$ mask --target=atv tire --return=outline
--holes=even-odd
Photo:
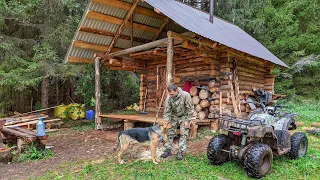
[[[301,132],[297,132],[293,134],[291,138],[291,149],[289,153],[289,157],[292,159],[297,159],[297,158],[305,156],[307,151],[308,145],[308,140],[306,134]]]
[[[244,160],[244,168],[248,175],[248,176],[256,178],[260,178],[268,174],[271,169],[273,160],[273,154],[271,149],[268,145],[259,143],[256,143],[249,148],[245,155]]]
[[[207,156],[210,162],[215,165],[220,165],[228,161],[229,159],[229,153],[227,152],[222,151],[222,149],[227,150],[229,150],[231,144],[231,140],[225,135],[224,134],[220,134],[217,136],[212,138],[209,143],[207,149]]]

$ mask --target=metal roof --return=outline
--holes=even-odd
[[[208,20],[210,16],[206,13],[174,0],[146,0],[143,2],[139,2],[137,7],[151,11],[148,13],[155,13],[150,16],[134,12],[133,18],[135,23],[153,28],[159,29],[165,21],[165,16],[171,19],[176,22],[171,25],[171,30],[180,33],[187,31],[191,31],[209,39],[220,43],[229,47],[272,62],[279,65],[287,67],[287,65],[280,60],[260,43],[237,26],[214,16],[214,22],[212,25]],[[121,3],[128,7],[134,0],[91,0],[88,4],[72,43],[66,55],[66,61],[68,61],[68,57],[74,57],[79,58],[92,59],[95,52],[104,52],[111,43],[113,36],[99,33],[104,32],[116,33],[120,25],[104,19],[95,18],[89,16],[90,12],[98,13],[103,16],[113,17],[121,22],[126,16],[128,9],[122,6],[114,6],[113,3]],[[135,28],[133,32],[133,37],[149,42],[153,41],[157,33],[153,31],[148,31],[144,29]],[[125,49],[130,47],[130,41],[120,37],[115,44],[115,48]],[[130,36],[131,31],[129,27],[125,27],[121,35]],[[153,8],[158,9],[164,16],[159,19],[158,14],[154,12]],[[96,33],[88,32],[80,29],[84,27],[96,31]],[[163,32],[158,35],[158,39],[165,37],[167,33]],[[143,44],[142,42],[134,41],[132,45],[137,46]]]
[[[269,61],[282,66],[289,67],[273,54],[259,42],[248,34],[243,30],[237,26],[214,16],[214,20],[213,24],[209,22],[209,15],[192,7],[174,0],[144,0],[164,14],[169,17],[177,23],[187,29],[202,36],[232,48],[249,54]]]

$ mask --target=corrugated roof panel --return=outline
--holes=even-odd
[[[115,47],[126,49],[131,47],[131,42],[130,40],[118,39],[119,40],[115,43]],[[143,45],[142,44],[144,43],[134,42],[133,41],[133,46]]]
[[[107,36],[95,34],[84,32],[82,32],[80,31],[75,38],[77,40],[89,42],[98,44],[109,45],[111,42],[113,38],[114,37],[108,36]]]
[[[274,55],[259,42],[252,37],[244,31],[238,27],[219,18],[214,17],[214,23],[210,23],[208,14],[191,7],[182,3],[178,2],[174,0],[144,0],[151,5],[159,10],[164,14],[169,17],[183,27],[189,30],[214,41],[216,41],[227,46],[235,49],[252,55],[272,62],[286,67],[288,66],[284,63]]]
[[[146,39],[153,40],[153,38],[154,38],[156,34],[152,32],[140,30],[138,29],[134,29],[133,36],[136,37],[142,38]],[[127,35],[131,35],[131,31],[130,28],[125,27],[122,33],[122,34]]]
[[[71,57],[76,57],[87,58],[92,59],[94,55],[94,53],[100,52],[98,51],[94,51],[86,49],[73,47],[70,52],[69,55]]]
[[[134,14],[133,18],[134,20],[134,22],[141,24],[147,25],[152,27],[159,28],[160,28],[163,23],[163,21],[158,19],[154,18],[139,14]]]
[[[119,26],[120,25],[108,23],[107,22],[94,19],[89,18],[85,18],[82,24],[82,26],[90,27],[90,28],[103,30],[115,33],[117,30]]]
[[[125,15],[126,17],[127,11],[110,6],[98,3],[93,2],[90,6],[89,9],[100,13],[112,16],[119,18],[124,19]]]

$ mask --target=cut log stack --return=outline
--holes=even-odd
[[[215,94],[216,88],[214,87],[209,88],[205,86],[201,87],[193,86],[190,90],[190,94],[192,97],[192,101],[194,105],[195,113],[194,112],[194,117],[199,120],[203,120],[208,118],[211,119],[214,117],[214,113],[217,112],[217,108],[214,104],[214,103],[216,100],[216,96]]]

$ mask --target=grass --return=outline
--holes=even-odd
[[[116,163],[115,154],[109,155],[101,162],[73,162],[60,168],[60,170],[49,172],[44,176],[37,179],[52,179],[56,180],[61,179],[162,179],[219,179],[226,178],[232,180],[242,180],[251,179],[246,174],[241,163],[236,161],[228,162],[220,166],[214,166],[210,164],[204,151],[195,156],[187,155],[183,161],[176,161],[174,157],[167,160],[155,166],[151,161],[144,162],[138,161],[120,165]],[[306,157],[300,158],[296,160],[291,160],[286,156],[275,157],[274,160],[271,172],[266,177],[262,178],[266,180],[283,179],[301,179],[320,180],[320,138],[312,135],[308,134],[309,145]],[[320,122],[320,115],[319,106],[315,104],[301,105],[302,104],[287,103],[290,107],[291,111],[301,115],[296,119],[306,123],[302,126],[310,126],[312,122]],[[196,139],[202,138],[214,134],[209,130],[204,128],[200,130]],[[298,127],[297,131],[301,131],[302,127]]]
[[[36,161],[43,159],[47,159],[55,156],[55,154],[52,150],[48,149],[41,150],[35,147],[36,146],[32,144],[30,145],[29,145],[27,149],[22,153],[18,156],[17,161],[19,162]]]

